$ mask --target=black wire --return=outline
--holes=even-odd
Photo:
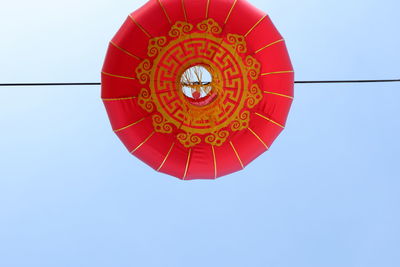
[[[0,83],[0,87],[19,87],[28,86],[26,87],[33,86],[94,86],[101,85],[101,83],[97,82],[93,82],[91,83]],[[396,82],[400,82],[400,79],[388,79],[384,80],[331,80],[309,81],[296,81],[293,83],[300,84],[317,84],[338,83],[377,83]]]
[[[0,87],[9,87],[36,86],[88,86],[93,85],[91,86],[97,85],[101,85],[101,83],[2,83],[1,85],[0,83]]]
[[[386,80],[338,80],[312,81],[295,81],[296,84],[313,84],[330,83],[377,83],[396,82],[400,82],[400,79],[388,79]]]

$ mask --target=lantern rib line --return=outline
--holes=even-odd
[[[260,23],[269,15],[264,15],[249,31],[243,36],[246,37],[260,24]]]
[[[122,48],[113,42],[111,40],[110,44],[111,44],[118,49],[128,55],[136,59],[136,60],[140,60],[138,61],[142,60],[141,58],[131,53],[125,49]]]
[[[173,146],[174,148],[175,143],[172,143],[172,144],[169,150],[164,158],[163,162],[161,164],[157,170],[159,172],[162,168],[170,155],[171,151],[172,153]]]
[[[216,159],[215,150],[213,145],[211,145],[213,155],[214,169],[214,177],[216,180],[217,176],[217,163]]]
[[[139,120],[124,127],[114,130],[115,133],[117,133],[127,129],[137,124],[138,124],[146,119],[147,118],[143,118],[139,119]]]
[[[184,177],[183,175],[183,179],[184,181],[187,177],[187,174],[190,161],[192,149],[189,149],[187,160],[185,168]]]
[[[249,127],[248,126],[248,130],[262,143],[267,150],[269,149],[269,148],[261,138]]]
[[[152,38],[152,36],[145,30],[143,26],[138,23],[130,14],[129,16],[134,23],[141,29],[144,34],[145,32],[145,34],[148,38]]]
[[[266,73],[262,73],[261,76],[265,76],[275,74],[279,74],[292,73],[295,71],[291,70],[289,71],[279,71]]]
[[[102,71],[102,74],[113,77],[125,79],[136,80],[136,78],[132,77],[121,76],[119,75],[112,74]]]
[[[264,93],[268,94],[275,95],[291,99],[294,99],[294,97],[287,95],[282,94],[268,91],[264,91]]]
[[[161,1],[162,0],[158,0],[158,2],[164,13],[169,23],[172,24],[171,20],[164,6]]]
[[[224,22],[225,25],[228,21],[235,6],[236,6],[237,0],[235,0],[226,18]]]
[[[102,98],[102,101],[108,102],[111,101],[117,101],[130,100],[138,98],[136,97],[126,97],[124,98]]]
[[[267,45],[261,48],[254,53],[256,54],[262,51],[267,48],[276,44],[284,41],[284,39],[279,39],[281,40],[278,40]]]
[[[183,12],[184,13],[185,21],[188,22],[188,20],[185,6],[184,1],[185,0],[181,0]]]
[[[206,18],[207,20],[209,16],[209,12],[210,2],[212,0],[207,0],[206,13]]]
[[[262,115],[258,113],[255,113],[256,115],[276,125],[284,129],[286,127],[282,125],[269,118],[266,118],[268,117]]]
[[[153,131],[148,137],[133,150],[130,152],[131,154],[134,153],[144,145],[155,133],[155,131]]]
[[[243,170],[244,168],[244,166],[242,161],[239,155],[232,142],[230,140],[230,144],[240,164],[242,168]]]

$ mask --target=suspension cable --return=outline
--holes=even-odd
[[[91,82],[71,83],[65,82],[67,83],[0,83],[0,87],[19,87],[42,86],[97,86],[102,84],[99,82]],[[293,83],[298,84],[329,84],[329,83],[333,84],[338,83],[336,84],[343,83],[379,83],[396,82],[400,82],[400,79],[384,79],[382,80],[319,80],[311,81],[313,80],[296,81]],[[205,82],[202,84],[206,85],[210,83],[209,82]]]

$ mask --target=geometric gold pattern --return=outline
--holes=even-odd
[[[196,25],[180,21],[173,24],[167,36],[161,36],[150,39],[147,53],[149,58],[142,61],[136,69],[136,78],[142,85],[138,100],[139,106],[150,113],[155,132],[170,134],[174,132],[179,142],[189,148],[204,142],[214,146],[220,146],[226,142],[231,134],[249,128],[250,111],[263,99],[263,93],[255,81],[260,77],[261,64],[252,56],[247,54],[247,47],[244,36],[233,34],[229,34],[224,38],[220,36],[222,29],[220,25],[212,19],[207,19]],[[204,106],[192,105],[182,91],[181,77],[186,70],[194,66],[202,66],[212,74],[211,88],[216,97],[212,102]]]

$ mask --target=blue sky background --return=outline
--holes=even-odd
[[[215,181],[183,182],[155,172],[128,153],[112,131],[100,98],[100,87],[0,88],[0,267],[77,267],[82,266],[201,267],[227,266],[322,267],[400,267],[400,173],[399,169],[400,131],[400,83],[388,84],[324,85],[296,85],[296,98],[285,130],[270,150],[243,171]],[[249,1],[267,12],[286,39],[298,80],[400,78],[399,0],[334,0],[276,1],[254,0]],[[108,42],[131,11],[142,5],[145,1],[77,0],[16,0],[2,3],[0,14],[0,82],[98,82]]]

